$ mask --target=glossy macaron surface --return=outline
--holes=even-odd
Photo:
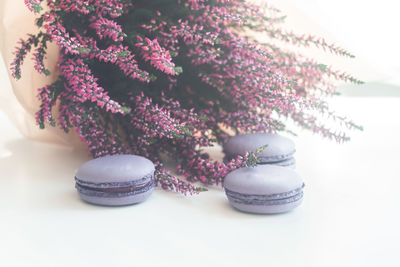
[[[224,186],[227,196],[232,206],[242,211],[254,213],[278,213],[288,211],[296,207],[301,203],[303,195],[302,189],[304,185],[300,176],[294,171],[288,168],[270,165],[258,165],[254,167],[240,168],[230,173],[225,177]]]
[[[154,164],[149,160],[143,157],[134,155],[114,155],[112,156],[107,156],[91,160],[85,163],[79,167],[75,175],[76,187],[82,199],[86,201],[94,204],[115,206],[132,204],[144,201],[151,193],[154,187]]]
[[[223,149],[227,156],[245,155],[245,153],[250,151],[254,151],[263,146],[267,145],[266,149],[263,150],[259,156],[260,161],[263,163],[268,163],[277,162],[291,158],[295,152],[295,145],[293,141],[288,138],[281,136],[277,134],[261,133],[254,134],[248,134],[238,135],[233,137],[224,145]]]

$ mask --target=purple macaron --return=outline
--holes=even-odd
[[[240,155],[244,156],[247,152],[254,151],[263,146],[268,145],[261,153],[258,157],[259,161],[259,164],[269,164],[287,167],[295,168],[295,159],[293,156],[295,152],[295,145],[293,141],[286,137],[281,136],[277,134],[261,133],[257,133],[255,134],[245,134],[232,137],[223,147],[227,159]]]
[[[93,204],[109,206],[118,206],[134,204],[146,200],[154,190],[154,174],[155,168],[153,163],[146,158],[135,155],[115,155],[111,156],[106,156],[94,159],[87,162],[80,166],[75,174],[76,188],[81,198],[85,201]]]
[[[266,164],[253,167],[240,168],[230,173],[225,177],[224,184],[225,192],[231,205],[238,210],[251,213],[268,214],[288,212],[301,204],[303,197],[303,190],[304,184],[302,179],[293,169]]]

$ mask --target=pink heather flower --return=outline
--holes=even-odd
[[[37,72],[42,73],[46,75],[50,75],[50,71],[47,69],[46,68],[44,64],[44,59],[46,59],[46,52],[47,42],[49,39],[49,37],[48,36],[44,36],[38,47],[36,48],[34,53],[33,54],[33,59],[35,63],[34,67]]]
[[[69,132],[69,130],[72,126],[70,122],[70,118],[72,115],[72,114],[69,109],[71,108],[69,106],[64,104],[60,104],[59,107],[59,113],[58,124],[62,130],[66,131],[64,132]],[[61,101],[59,102],[64,103],[66,102],[66,101],[64,97],[63,98],[64,94],[62,94],[61,98],[60,96]]]
[[[185,132],[183,131],[184,125],[180,123],[171,116],[170,111],[156,105],[152,105],[152,100],[142,94],[142,95],[136,97],[136,107],[134,111],[135,116],[132,119],[131,123],[136,127],[142,130],[145,135],[149,137],[163,137],[173,139],[179,136],[184,136]]]
[[[59,64],[60,71],[65,79],[68,81],[66,88],[67,90],[71,90],[73,94],[73,99],[82,103],[88,101],[95,102],[99,107],[104,108],[112,113],[123,113],[125,112],[121,109],[121,105],[114,101],[110,99],[110,98],[103,88],[98,85],[97,80],[92,74],[88,65],[85,64],[83,60],[79,59],[75,61],[71,59],[65,60],[62,59]]]
[[[51,9],[55,9],[59,8],[65,12],[69,13],[72,12],[77,12],[86,15],[92,13],[97,14],[101,16],[109,16],[112,18],[116,18],[120,16],[125,13],[132,4],[130,1],[112,0],[59,0],[58,1],[52,0],[48,0],[49,6]]]
[[[31,44],[29,44],[34,42],[28,40],[27,42],[22,39],[21,38],[19,42],[20,46],[18,47],[17,45],[15,53],[13,54],[15,55],[14,59],[11,64],[11,72],[12,76],[16,79],[20,79],[21,75],[21,66],[25,58],[27,53],[31,50]]]
[[[105,50],[99,51],[101,52],[94,56],[100,59],[105,61],[110,60],[109,61],[116,64],[124,73],[128,77],[132,79],[137,79],[141,81],[146,83],[150,82],[149,73],[140,69],[134,57],[136,57],[129,51],[128,47],[112,45]]]
[[[46,124],[57,125],[65,131],[75,129],[93,157],[125,153],[137,154],[150,158],[157,166],[155,176],[157,185],[165,189],[187,194],[194,194],[205,190],[190,183],[197,182],[206,185],[223,183],[225,175],[237,168],[254,165],[257,158],[254,152],[220,162],[211,159],[201,148],[224,143],[233,134],[260,132],[290,131],[285,124],[286,119],[292,120],[297,125],[339,142],[349,140],[343,129],[362,129],[352,121],[330,110],[324,98],[336,94],[335,80],[362,83],[349,75],[279,46],[274,45],[274,38],[297,46],[316,46],[338,55],[352,57],[350,53],[319,38],[311,36],[302,36],[282,30],[283,17],[273,8],[266,5],[262,6],[239,0],[226,0],[206,1],[202,0],[166,1],[162,13],[150,5],[142,5],[135,1],[114,0],[47,0],[48,10],[37,19],[40,31],[19,42],[11,67],[12,75],[18,80],[21,75],[21,65],[27,54],[33,51],[34,67],[40,73],[49,74],[43,63],[46,56],[46,47],[49,40],[58,45],[60,49],[58,68],[60,75],[57,81],[39,90],[40,108],[35,117],[41,128]],[[175,160],[178,172],[187,180],[178,179],[162,166],[164,158]],[[262,43],[256,42],[252,36],[245,36],[249,30],[259,32],[272,39]],[[41,0],[24,0],[30,11],[41,12]],[[338,123],[338,129],[332,129],[325,126],[315,113],[324,114],[325,118]],[[58,109],[58,117],[54,118],[51,112],[55,105]],[[167,8],[172,10],[181,9],[185,12],[166,12]],[[138,11],[146,15],[142,18]],[[69,20],[75,17],[74,24]]]
[[[96,58],[101,61],[115,63],[124,72],[126,76],[132,79],[137,79],[143,82],[150,82],[149,74],[138,67],[137,63],[128,48],[121,45],[117,46],[115,45],[111,45],[107,48],[103,50],[98,48],[96,42],[93,38],[84,38],[76,31],[74,31],[75,36],[71,36],[61,24],[50,14],[46,14],[45,17],[48,24],[44,25],[48,34],[51,38],[54,41],[68,53],[72,55],[81,55],[90,58]]]
[[[96,108],[85,106],[79,102],[75,102],[66,95],[62,97],[65,105],[69,106],[68,114],[68,118],[71,122],[72,126],[74,126],[82,141],[86,143],[93,156],[98,157],[104,155],[123,154],[130,153],[129,148],[123,147],[120,139],[116,133],[106,131],[96,118]]]
[[[98,35],[100,39],[107,38],[105,37],[110,38],[115,41],[123,41],[123,40],[126,35],[126,34],[122,32],[122,27],[112,20],[107,19],[102,17],[99,18],[94,20],[94,22],[90,24],[90,28],[91,27],[96,30],[96,32]]]
[[[141,54],[145,61],[149,61],[152,66],[161,71],[167,74],[172,75],[176,75],[178,74],[175,69],[175,66],[170,55],[168,51],[161,47],[158,42],[157,39],[151,40],[148,38],[143,39],[139,37],[138,42],[135,46],[141,49]]]
[[[129,1],[113,0],[93,0],[95,8],[96,8],[96,14],[98,14],[102,16],[108,15],[112,18],[115,18],[120,16],[125,13],[130,9],[128,8],[134,4]]]
[[[74,1],[68,0],[48,0],[49,6],[52,9],[56,9],[58,8],[68,13],[73,12],[78,12],[82,14],[89,14],[90,12],[90,5],[93,0],[72,0]]]
[[[190,195],[197,194],[202,191],[206,191],[205,189],[200,187],[196,187],[193,185],[183,180],[182,180],[175,176],[171,175],[169,171],[163,168],[159,168],[156,172],[155,175],[156,183],[162,188],[166,190],[170,190],[181,193],[185,195]]]
[[[36,35],[28,34],[28,40],[20,39],[19,42],[19,46],[15,47],[16,51],[12,53],[15,55],[14,59],[11,64],[11,72],[12,76],[16,79],[20,79],[21,75],[21,66],[26,56],[32,49],[35,44],[40,43],[40,44],[36,51],[35,55],[36,65],[43,65],[42,63],[44,56],[45,51],[43,47],[47,41],[48,37],[41,32]],[[36,66],[35,68],[42,70],[41,66]],[[43,70],[44,72],[44,65]]]
[[[36,113],[36,121],[38,125],[42,128],[44,128],[44,122],[53,123],[52,113],[51,111],[52,107],[55,103],[52,98],[51,96],[52,92],[49,89],[50,86],[46,86],[38,90],[39,91],[38,98],[41,102],[40,110]]]

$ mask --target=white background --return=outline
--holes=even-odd
[[[393,0],[367,1],[359,0],[338,0],[334,1],[320,0],[277,0],[265,1],[261,0],[281,9],[282,13],[288,15],[287,20],[287,29],[292,29],[300,33],[309,33],[326,37],[327,40],[346,48],[356,55],[356,60],[336,61],[332,59],[340,69],[349,69],[360,77],[365,81],[382,81],[400,84],[400,53],[399,49],[400,45],[400,36],[398,32],[400,24],[400,18],[398,11],[400,8],[400,2]],[[318,53],[314,49],[313,53]]]
[[[292,212],[271,216],[250,215],[238,212],[230,207],[222,190],[217,188],[193,197],[186,197],[158,190],[144,203],[128,207],[110,208],[93,206],[82,202],[76,193],[73,178],[75,169],[88,158],[85,152],[59,146],[25,140],[9,121],[4,113],[0,112],[0,266],[66,266],[187,266],[257,266],[354,267],[399,266],[400,210],[400,156],[399,121],[400,97],[345,97],[333,99],[332,107],[363,125],[366,131],[352,134],[352,141],[343,145],[338,145],[307,132],[301,132],[295,140],[297,147],[297,170],[304,178],[306,184],[304,204]],[[397,37],[391,36],[392,28],[398,17],[394,8],[394,1],[379,1],[379,6],[357,1],[289,1],[273,1],[295,17],[289,22],[306,31],[325,31],[331,38],[336,37],[360,57],[358,62],[372,62],[373,65],[354,63],[364,67],[360,71],[372,85],[368,90],[379,91],[382,85],[389,84],[398,89],[396,79],[399,68]],[[0,81],[4,91],[11,90],[2,62],[0,62]],[[212,154],[217,158],[222,157],[217,148]],[[318,27],[307,26],[307,21],[313,21]],[[298,18],[303,24],[295,23]]]

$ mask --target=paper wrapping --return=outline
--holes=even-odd
[[[81,147],[85,145],[80,141],[78,136],[75,131],[71,131],[68,135],[57,127],[46,126],[43,130],[38,127],[35,120],[35,114],[39,109],[40,103],[37,97],[37,89],[42,87],[50,83],[56,79],[57,73],[55,66],[58,56],[58,48],[54,45],[50,43],[46,62],[45,60],[46,67],[53,73],[48,77],[38,73],[34,69],[34,62],[31,54],[26,55],[22,68],[22,77],[19,81],[11,77],[10,65],[14,57],[13,53],[19,39],[27,37],[27,33],[36,33],[38,29],[35,24],[35,14],[29,11],[25,5],[23,0],[0,0],[0,49],[11,85],[12,90],[3,85],[8,81],[3,81],[0,97],[0,107],[7,115],[13,123],[25,137],[35,140],[60,144],[68,146]]]

